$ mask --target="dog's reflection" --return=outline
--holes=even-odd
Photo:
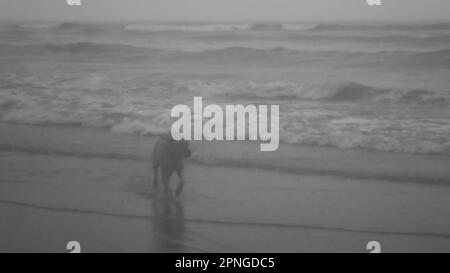
[[[154,226],[155,241],[157,249],[163,252],[184,252],[184,242],[185,224],[183,204],[177,199],[169,197],[164,197],[162,198],[156,198],[152,200],[152,206],[153,216],[152,222]]]

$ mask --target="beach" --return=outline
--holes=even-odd
[[[379,241],[382,252],[450,252],[450,77],[450,23],[378,22],[161,22],[3,21],[0,26],[0,252],[69,252],[65,245],[70,241],[79,241],[82,252],[367,252],[367,242]],[[170,116],[172,107],[182,104],[191,108],[195,97],[201,97],[204,105],[269,105],[279,106],[279,147],[276,151],[262,152],[258,141],[190,141],[192,156],[185,161],[186,187],[180,197],[168,197],[151,188],[152,170],[151,153],[158,136],[169,132],[174,120]],[[174,175],[171,182],[172,190],[178,182]]]
[[[370,241],[380,241],[383,252],[448,252],[450,243],[449,186],[444,180],[450,176],[448,168],[449,159],[445,157],[384,153],[375,154],[364,151],[345,151],[346,156],[338,162],[331,156],[341,152],[333,148],[297,147],[303,166],[321,164],[316,170],[291,172],[255,166],[230,166],[207,164],[196,161],[195,152],[201,152],[202,143],[193,143],[194,158],[186,165],[186,188],[180,198],[166,198],[151,189],[151,168],[150,155],[154,138],[114,134],[102,130],[65,127],[43,127],[2,124],[0,145],[1,155],[0,195],[2,232],[0,238],[1,252],[37,251],[42,252],[69,252],[64,248],[69,241],[79,241],[83,252],[368,252],[365,245]],[[367,166],[352,176],[350,171],[355,169],[353,161],[358,161],[363,165],[379,159],[377,166]],[[414,170],[398,168],[397,160],[402,159],[417,163]],[[422,177],[423,181],[406,181],[411,176]],[[378,168],[379,178],[373,174],[372,168]],[[173,188],[178,178],[172,177]],[[323,175],[317,169],[322,169]]]

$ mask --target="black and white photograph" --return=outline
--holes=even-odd
[[[0,253],[406,253],[450,253],[450,0],[42,0],[0,0]]]

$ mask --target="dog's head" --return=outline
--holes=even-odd
[[[186,157],[190,157],[192,153],[189,147],[189,142],[183,139],[177,141],[173,139],[170,133],[166,135],[162,135],[161,138],[165,140],[169,145],[172,156],[180,159]]]
[[[177,149],[182,156],[186,157],[190,157],[192,153],[189,147],[189,142],[185,140],[182,140],[178,141],[174,141],[174,145],[178,148]]]

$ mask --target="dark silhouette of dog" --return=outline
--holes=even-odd
[[[154,146],[152,156],[152,163],[154,175],[153,184],[153,188],[158,188],[159,184],[158,179],[158,174],[160,170],[165,195],[170,193],[169,184],[170,178],[174,172],[176,173],[179,179],[179,183],[175,191],[176,196],[180,195],[183,190],[185,182],[184,177],[184,159],[191,156],[191,152],[189,148],[189,143],[185,140],[175,141],[169,133],[168,135],[160,136]]]

